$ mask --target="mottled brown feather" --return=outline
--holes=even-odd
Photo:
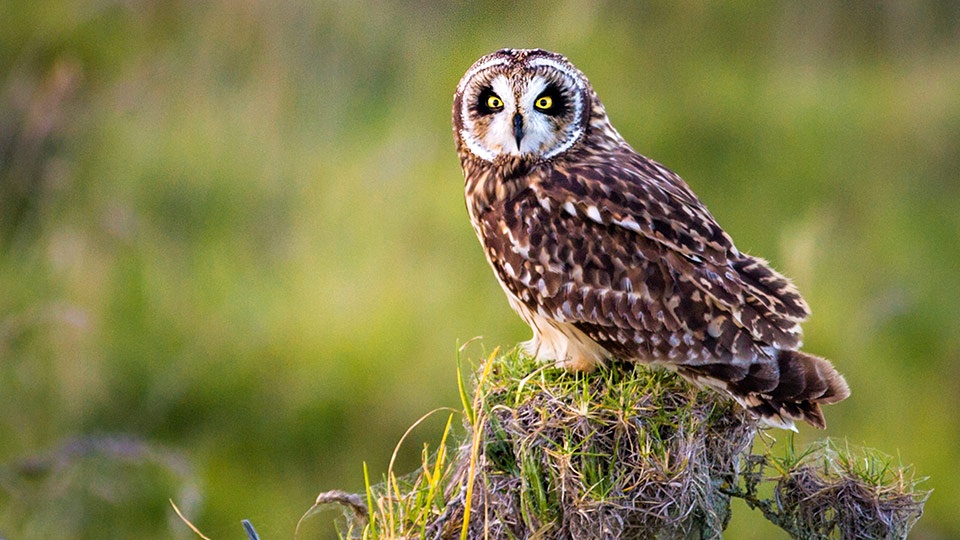
[[[463,142],[462,93],[454,99],[454,130],[466,182],[466,201],[475,228],[501,284],[525,319],[541,317],[553,325],[575,327],[609,354],[620,359],[668,365],[695,382],[725,390],[750,410],[777,425],[788,427],[798,418],[822,428],[824,424],[818,403],[834,403],[850,394],[845,382],[828,361],[799,351],[802,321],[810,314],[808,306],[791,283],[762,260],[740,252],[687,184],[675,173],[634,151],[613,129],[596,94],[589,90],[582,120],[585,132],[563,152],[547,160],[532,154],[499,154],[491,160],[481,159]],[[578,77],[583,75],[554,52],[498,51],[517,64],[503,71],[522,78],[522,64],[542,53]]]

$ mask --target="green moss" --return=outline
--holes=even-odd
[[[367,488],[373,510],[366,524],[351,519],[343,536],[370,538],[719,538],[729,521],[731,497],[739,497],[795,538],[853,537],[866,531],[871,538],[904,538],[921,514],[928,492],[918,490],[907,469],[872,451],[854,450],[824,441],[799,454],[791,448],[783,457],[751,453],[759,425],[728,399],[716,393],[695,388],[671,372],[621,365],[610,366],[591,374],[573,374],[537,363],[516,351],[503,355],[491,354],[473,381],[472,401],[464,390],[466,438],[451,461],[443,444],[432,458],[425,450],[422,470],[400,481],[391,470],[383,484]],[[774,493],[770,500],[759,496],[761,491]]]

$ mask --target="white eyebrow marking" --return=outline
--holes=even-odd
[[[541,57],[539,58],[534,58],[528,62],[528,66],[533,67],[549,66],[554,68],[563,73],[576,84],[579,89],[583,89],[580,82],[581,78],[577,73],[565,65],[550,58]]]
[[[458,93],[463,93],[465,89],[467,82],[473,78],[477,73],[497,65],[506,64],[509,60],[508,58],[498,57],[494,57],[480,64],[478,64],[473,67],[462,77],[460,82],[458,85]]]

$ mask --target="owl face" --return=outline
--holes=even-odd
[[[550,159],[568,150],[581,139],[586,129],[589,103],[588,84],[582,73],[560,55],[537,49],[529,50],[503,49],[480,59],[468,70],[458,85],[453,112],[456,138],[476,157],[491,163],[501,156],[528,156],[540,160]]]

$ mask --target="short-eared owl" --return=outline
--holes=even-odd
[[[793,420],[804,420],[820,428],[826,426],[819,405],[837,402],[850,395],[846,381],[827,360],[799,351],[802,321],[809,315],[808,306],[791,283],[762,260],[740,252],[686,183],[675,173],[636,152],[613,127],[587,78],[562,55],[541,50],[504,49],[479,59],[460,80],[453,103],[454,135],[465,179],[466,204],[472,224],[510,304],[532,328],[534,337],[523,345],[529,354],[571,370],[589,370],[609,358],[667,366],[693,382],[726,392],[768,424],[793,429]]]

